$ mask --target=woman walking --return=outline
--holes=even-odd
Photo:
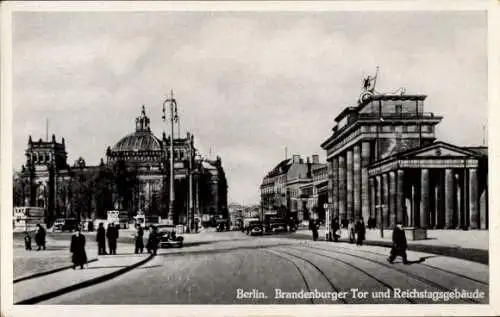
[[[87,256],[85,250],[85,246],[86,240],[84,235],[80,233],[80,228],[77,228],[75,233],[72,237],[71,243],[70,250],[72,254],[73,269],[77,269],[75,268],[79,265],[82,270],[87,262]]]

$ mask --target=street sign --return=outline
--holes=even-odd
[[[326,209],[328,208],[328,204],[326,203],[324,203],[323,208]]]

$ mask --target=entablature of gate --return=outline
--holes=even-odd
[[[399,169],[438,169],[479,168],[479,161],[475,159],[441,158],[436,158],[434,159],[399,159],[387,162],[381,165],[372,166],[368,170],[368,174],[370,177],[380,175],[391,171],[395,171]]]
[[[409,132],[405,133],[393,132],[385,132],[381,131],[377,132],[363,132],[362,129],[358,129],[358,130],[336,144],[336,146],[327,150],[327,161],[355,145],[363,141],[368,141],[378,139],[403,139],[407,140],[412,139],[428,140],[435,141],[435,136],[434,132]]]

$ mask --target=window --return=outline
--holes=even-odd
[[[402,113],[402,105],[400,104],[396,104],[395,107],[395,113],[399,115]]]

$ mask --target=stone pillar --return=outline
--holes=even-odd
[[[435,197],[435,215],[434,213],[435,221],[435,226],[433,226],[437,229],[442,229],[444,226],[444,220],[443,197],[443,191],[444,187],[443,178],[443,170],[441,169],[435,170],[438,174],[437,181],[435,187],[435,193],[434,191]]]
[[[453,215],[454,199],[453,190],[454,192],[453,179],[453,174],[451,169],[446,169],[445,172],[445,228],[450,230],[453,226]]]
[[[389,204],[389,178],[387,173],[382,174],[382,180],[383,186],[382,184],[383,194],[383,204],[384,206],[382,210],[383,210],[383,224],[384,228],[388,228],[388,218],[390,205]]]
[[[347,191],[346,198],[347,214],[347,218],[349,219],[353,219],[354,213],[353,214],[354,209],[353,202],[353,152],[352,150],[348,150],[346,154],[346,169]]]
[[[362,216],[361,211],[361,149],[360,145],[355,145],[353,151],[353,172],[354,176],[353,181],[353,203],[354,215],[353,220]]]
[[[469,199],[470,221],[470,229],[478,229],[479,227],[478,199],[478,177],[476,168],[469,168]]]
[[[404,198],[404,170],[398,168],[396,178],[397,176],[396,183],[397,181],[396,188],[397,193],[396,196],[396,222],[400,222],[404,223],[404,215],[403,217],[405,199]]]
[[[365,221],[366,222],[370,215],[370,190],[371,186],[369,185],[368,174],[368,167],[370,163],[370,141],[363,141],[361,149],[361,213]]]
[[[375,217],[376,211],[375,213],[376,199],[376,179],[375,181],[374,177],[370,177],[369,180],[370,200],[369,209],[369,213],[368,218],[371,217]]]
[[[333,218],[338,218],[339,216],[339,206],[338,201],[339,197],[338,193],[339,185],[339,180],[338,176],[339,172],[338,170],[339,166],[338,161],[338,157],[334,157],[332,161],[332,201],[333,209],[332,213]]]
[[[396,211],[397,209],[396,205],[397,201],[396,199],[397,195],[396,180],[396,174],[394,171],[390,171],[392,172],[389,172],[389,207],[390,205],[389,212],[389,225],[392,229],[395,226],[396,222]]]
[[[408,222],[411,227],[414,227],[416,223],[415,219],[416,215],[416,209],[418,208],[416,202],[416,189],[414,184],[412,184],[411,189],[411,207],[410,218]]]
[[[377,175],[375,179],[376,179],[376,191],[375,216],[377,224],[377,226],[379,229],[383,222],[382,219],[382,180],[380,175]]]
[[[422,169],[421,172],[421,182],[420,195],[421,199],[420,200],[420,228],[427,228],[428,226],[429,204],[429,170],[427,169]]]
[[[462,189],[459,174],[455,174],[456,194],[456,202],[457,216],[457,220],[456,229],[461,229],[463,225],[462,206],[463,199],[462,196]]]
[[[338,190],[339,196],[338,204],[339,216],[339,220],[347,218],[346,199],[346,166],[345,157],[341,154],[338,158],[338,163],[339,191]]]

